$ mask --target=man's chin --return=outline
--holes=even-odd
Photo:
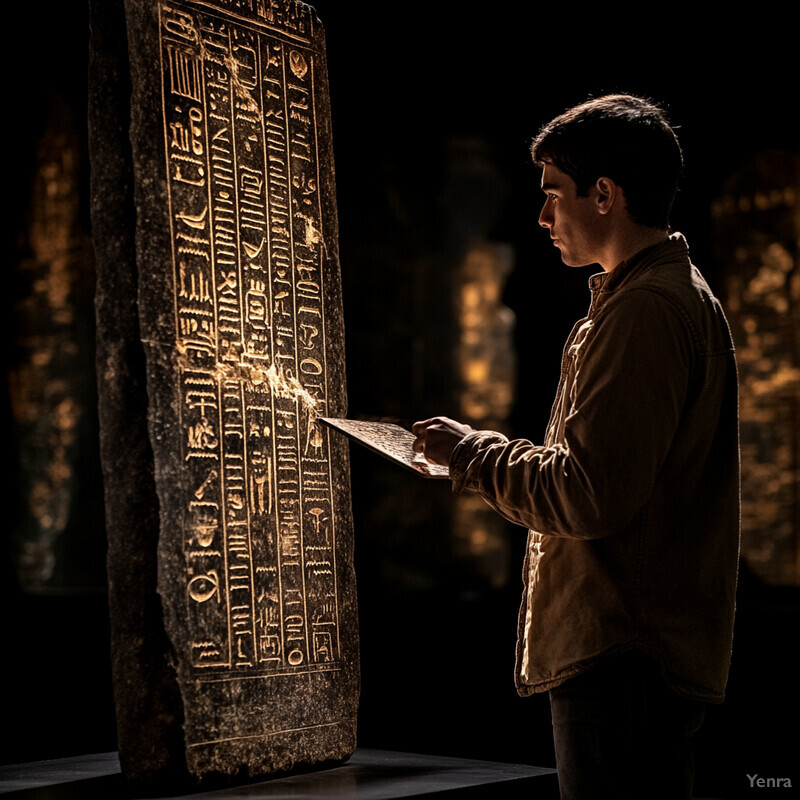
[[[562,250],[561,255],[562,263],[569,267],[576,267],[585,266],[581,260],[577,259],[566,253],[565,254]]]
[[[579,268],[589,266],[597,262],[583,258],[579,258],[566,253],[562,249],[561,256],[562,262],[567,266],[571,268]]]

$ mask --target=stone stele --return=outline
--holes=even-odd
[[[90,147],[92,162],[92,225],[97,257],[98,375],[107,526],[113,669],[122,772],[135,783],[213,785],[343,761],[354,752],[359,680],[358,641],[348,460],[345,440],[316,423],[317,417],[346,415],[342,306],[324,31],[310,6],[286,0],[96,0],[91,9]]]

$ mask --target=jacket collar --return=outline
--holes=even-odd
[[[592,294],[615,291],[646,271],[665,261],[673,261],[688,257],[688,244],[684,236],[679,232],[674,232],[664,241],[643,249],[628,259],[624,260],[610,272],[603,272],[590,277],[589,284]]]

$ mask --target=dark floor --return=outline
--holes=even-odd
[[[280,800],[304,798],[336,797],[357,800],[387,800],[410,796],[474,798],[490,796],[501,798],[532,797],[538,800],[555,800],[557,796],[557,779],[554,771],[530,766],[362,749],[341,766],[227,788],[168,795],[173,800],[197,798],[247,798],[251,800]],[[116,754],[109,753],[5,768],[0,767],[0,793],[21,800],[103,800],[122,797],[132,800],[141,795],[126,790],[121,778]],[[147,797],[154,800],[155,795],[148,793]]]

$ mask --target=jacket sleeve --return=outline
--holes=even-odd
[[[691,333],[679,310],[666,297],[647,289],[631,289],[609,300],[577,351],[569,354],[574,360],[570,382],[562,388],[561,407],[553,412],[564,414],[563,436],[551,446],[538,446],[526,440],[510,441],[498,433],[479,431],[468,436],[454,450],[450,466],[454,491],[475,490],[498,512],[511,521],[544,534],[579,539],[601,538],[622,529],[647,501],[679,425],[688,390],[693,350]]]

